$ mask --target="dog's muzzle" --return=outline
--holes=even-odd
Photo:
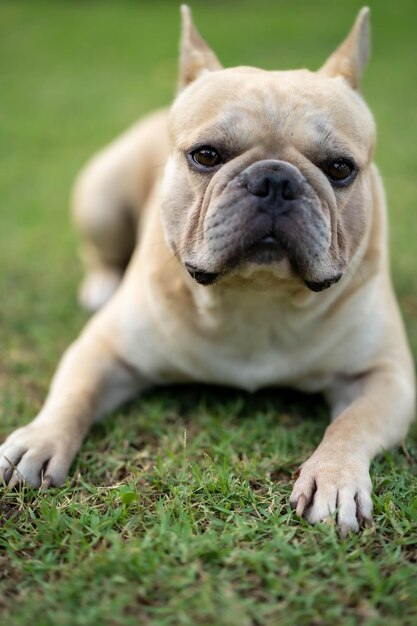
[[[220,204],[207,223],[207,230],[211,247],[210,254],[212,259],[217,259],[218,271],[211,271],[216,267],[197,266],[189,262],[184,264],[192,278],[201,285],[210,285],[242,264],[268,265],[277,264],[287,256],[295,274],[299,276],[310,290],[319,292],[326,289],[339,280],[342,274],[336,270],[321,280],[320,272],[314,272],[321,255],[326,253],[329,243],[325,219],[321,211],[317,195],[298,168],[288,162],[270,159],[253,163],[232,180],[226,188],[224,204]]]

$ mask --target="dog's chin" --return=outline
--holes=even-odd
[[[217,282],[224,277],[237,273],[243,277],[249,278],[260,271],[268,271],[273,276],[286,279],[298,277],[311,292],[322,292],[340,280],[342,274],[338,273],[333,277],[321,280],[308,279],[302,276],[302,272],[292,263],[284,246],[273,236],[268,236],[253,244],[229,259],[227,265],[217,272],[210,272],[185,262],[185,267],[193,279],[200,285],[209,286]]]

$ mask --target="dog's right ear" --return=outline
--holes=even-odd
[[[191,12],[190,8],[186,5],[181,5],[182,25],[182,32],[180,46],[180,59],[178,91],[180,91],[186,87],[203,73],[209,71],[214,71],[222,69],[222,66],[214,53],[209,47],[200,35],[193,24]]]

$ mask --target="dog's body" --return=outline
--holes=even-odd
[[[88,308],[98,308],[108,300],[63,358],[42,411],[30,425],[13,433],[1,447],[0,472],[12,486],[22,478],[34,485],[61,484],[91,422],[150,385],[196,381],[237,386],[250,391],[269,385],[284,385],[307,391],[322,391],[331,405],[333,421],[317,451],[303,464],[291,498],[292,505],[314,523],[337,511],[341,530],[357,529],[361,519],[371,517],[369,462],[376,453],[402,440],[414,415],[414,369],[389,276],[383,189],[372,159],[375,133],[372,118],[357,90],[367,48],[367,12],[362,10],[351,34],[320,72],[265,72],[251,68],[221,69],[215,56],[195,31],[185,8],[181,71],[182,89],[170,113],[162,111],[139,123],[88,165],[75,190],[75,217],[86,238],[84,253],[89,270],[80,298]],[[137,231],[139,241],[119,288],[111,298],[133,251]]]

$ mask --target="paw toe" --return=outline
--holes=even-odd
[[[290,504],[291,508],[295,509],[297,516],[301,517],[309,506],[312,500],[316,488],[314,479],[302,480],[298,479],[295,484],[292,493],[290,497]]]
[[[357,508],[357,515],[360,521],[370,522],[372,518],[372,513],[373,505],[371,497],[369,493],[365,491],[359,491],[356,495],[355,499]]]
[[[26,483],[33,487],[39,487],[42,482],[43,469],[48,461],[48,457],[40,452],[32,452],[30,451],[25,454],[15,468],[8,484],[8,488],[12,488],[21,483]]]
[[[351,531],[358,532],[359,528],[359,524],[357,516],[357,509],[355,497],[355,493],[347,489],[341,489],[339,493],[339,505],[337,519],[339,528],[343,537]]]
[[[13,470],[20,461],[22,457],[26,452],[26,448],[18,445],[10,444],[8,446],[6,442],[0,449],[0,481],[7,485],[12,475]]]
[[[306,513],[306,519],[313,524],[324,521],[330,517],[335,513],[337,502],[337,488],[333,485],[331,485],[323,489],[318,488],[315,495],[314,500],[312,504]]]

